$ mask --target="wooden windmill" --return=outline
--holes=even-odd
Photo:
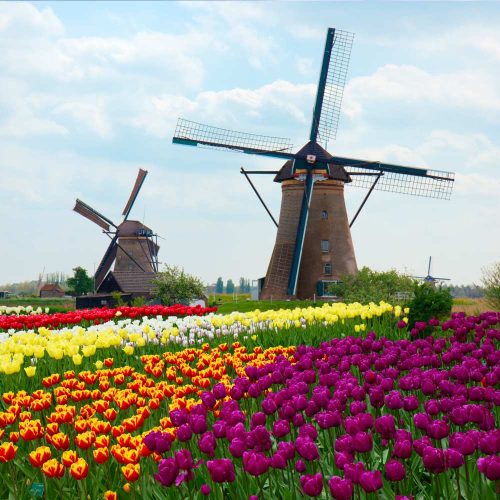
[[[295,154],[289,140],[222,129],[182,119],[178,120],[173,140],[176,144],[229,150],[287,160],[279,171],[242,171],[278,228],[275,244],[260,298],[310,298],[314,295],[327,296],[329,284],[336,281],[343,275],[358,272],[350,228],[374,189],[427,197],[449,199],[455,176],[451,173],[335,156],[326,151],[328,141],[336,138],[341,105],[353,38],[352,33],[329,28],[328,30],[308,142]],[[275,221],[247,175],[264,173],[275,174],[274,182],[281,183],[282,197],[279,224]],[[353,185],[370,189],[359,208],[349,224],[344,198],[344,185]]]
[[[105,280],[109,280],[122,285],[123,291],[128,292],[141,291],[136,288],[138,284],[144,283],[144,277],[149,283],[158,269],[158,255],[159,247],[157,243],[157,235],[149,228],[139,221],[129,219],[130,213],[145,179],[147,171],[140,169],[130,196],[122,213],[123,221],[118,225],[77,198],[74,210],[99,226],[111,240],[109,245],[97,268],[95,275],[95,287],[98,291]],[[112,273],[108,274],[113,264],[114,266]]]

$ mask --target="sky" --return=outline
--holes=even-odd
[[[265,275],[277,231],[239,170],[278,169],[283,161],[174,145],[171,141],[178,117],[246,132],[290,138],[297,149],[307,141],[326,32],[329,26],[355,33],[337,138],[328,148],[332,154],[456,172],[456,181],[450,202],[375,191],[351,230],[359,266],[425,275],[429,256],[433,257],[432,275],[451,278],[453,284],[479,283],[483,267],[500,260],[500,3],[390,3],[264,2],[254,3],[68,2],[0,3],[0,284],[35,279],[41,271],[71,273],[72,267],[83,266],[93,273],[109,242],[97,226],[71,210],[78,197],[117,223],[140,167],[149,171],[131,215],[160,234],[160,262],[179,266],[209,282],[243,276],[255,279]],[[254,176],[255,183],[276,218],[280,212],[281,188],[268,176]],[[346,186],[346,209],[353,215],[367,191]]]

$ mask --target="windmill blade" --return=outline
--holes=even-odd
[[[310,136],[310,140],[319,142],[326,146],[329,140],[336,138],[344,89],[350,57],[354,34],[346,31],[328,28],[322,65],[314,109]]]
[[[98,289],[100,285],[106,276],[112,265],[117,253],[118,243],[118,235],[116,234],[112,239],[98,267],[94,276],[95,284],[95,288]]]
[[[444,281],[448,281],[450,280],[449,278],[433,277],[434,280]]]
[[[74,209],[73,210],[98,225],[106,231],[110,231],[110,226],[117,227],[111,220],[107,218],[91,207],[83,202],[77,198]]]
[[[289,139],[266,136],[234,131],[202,124],[180,118],[179,117],[173,139],[173,143],[177,144],[202,147],[223,150],[229,150],[249,154],[261,155],[283,159],[291,159],[295,157],[291,152],[293,147]]]
[[[431,264],[432,258],[430,255],[429,259],[428,268],[428,274],[430,277],[431,268]]]
[[[146,170],[140,169],[130,196],[124,209],[122,215],[124,215],[124,220],[127,219],[135,201],[145,179],[148,173]]]
[[[335,157],[331,160],[334,164],[349,168],[349,172],[358,173],[367,173],[376,171],[385,173],[380,179],[375,188],[376,190],[392,192],[439,199],[449,199],[453,188],[454,178],[454,173],[444,171],[428,170],[419,168],[409,167],[372,161],[361,160],[342,157]],[[353,175],[351,185],[357,187],[369,188],[372,184],[370,176],[360,175]]]
[[[306,175],[300,215],[295,244],[294,252],[288,286],[288,295],[292,296],[296,295],[299,271],[308,219],[309,210],[314,184],[312,171],[310,168]]]

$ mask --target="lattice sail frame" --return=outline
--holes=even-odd
[[[206,148],[232,151],[245,150],[292,153],[293,145],[290,139],[246,133],[207,125],[181,118],[179,118],[176,127],[174,135],[175,138],[198,142],[197,146]]]
[[[318,142],[325,145],[331,140],[336,139],[344,90],[352,47],[354,38],[354,34],[346,31],[335,29],[334,38],[327,75],[321,112],[318,128]]]
[[[450,199],[454,182],[454,173],[450,172],[431,170],[423,171],[427,174],[421,176],[392,172],[382,170],[383,174],[374,188],[374,190],[398,193],[423,197],[448,200]],[[353,175],[351,183],[345,184],[348,186],[360,187],[369,189],[372,185],[374,180],[374,176]],[[368,169],[360,167],[349,167],[345,170],[355,173],[374,173],[376,167]]]

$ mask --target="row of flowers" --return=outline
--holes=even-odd
[[[194,307],[178,304],[173,306],[154,305],[137,307],[129,306],[123,306],[115,308],[102,308],[78,310],[62,313],[48,314],[48,312],[25,315],[14,315],[0,314],[0,330],[12,331],[21,330],[33,330],[41,327],[50,328],[59,328],[71,325],[83,325],[98,324],[109,321],[116,317],[133,318],[140,318],[144,316],[177,316],[200,315],[217,311],[216,307],[210,308],[206,308],[199,306]]]
[[[76,479],[85,493],[101,499],[105,489],[134,491],[144,498],[204,496],[246,498],[250,495],[269,497],[275,492],[292,492],[299,488],[303,495],[315,497],[327,492],[339,500],[383,490],[386,496],[419,497],[473,498],[474,494],[493,499],[500,475],[499,383],[500,375],[500,313],[486,313],[474,318],[457,315],[440,325],[444,333],[418,340],[392,340],[369,331],[366,337],[335,338],[318,346],[277,347],[267,350],[257,347],[250,351],[239,343],[189,348],[179,352],[142,356],[140,366],[115,367],[112,358],[101,361],[96,371],[70,372],[43,378],[42,387],[30,393],[22,390],[3,394],[4,411],[0,413],[0,460],[16,466],[27,455],[34,468],[29,480],[39,482],[45,477],[53,492]],[[11,472],[0,465],[0,477],[10,488],[14,488]]]
[[[10,315],[17,315],[15,316],[24,315],[40,315],[44,313],[48,314],[51,308],[47,307],[43,308],[39,306],[36,308],[30,305],[26,306],[17,305],[19,306],[12,306],[14,307],[0,305],[0,316],[5,315],[5,316]]]
[[[39,327],[37,331],[24,331],[4,334],[4,340],[0,339],[0,373],[9,374],[17,373],[24,367],[29,375],[35,374],[35,365],[43,358],[61,359],[69,358],[77,365],[81,364],[84,358],[92,357],[102,349],[121,349],[128,355],[145,346],[164,345],[173,344],[185,347],[196,345],[218,338],[244,339],[261,332],[271,331],[282,332],[293,328],[302,329],[318,325],[325,329],[333,325],[340,325],[338,335],[365,331],[367,323],[372,326],[383,327],[385,322],[395,330],[397,321],[405,312],[399,307],[383,303],[363,305],[356,303],[347,305],[342,303],[325,304],[321,307],[300,308],[284,310],[255,311],[225,315],[211,313],[205,316],[163,317],[162,316],[120,319],[84,328],[80,326],[55,330]],[[399,320],[401,326],[406,327],[406,318]],[[115,316],[119,313],[126,314],[126,311],[117,310]]]

